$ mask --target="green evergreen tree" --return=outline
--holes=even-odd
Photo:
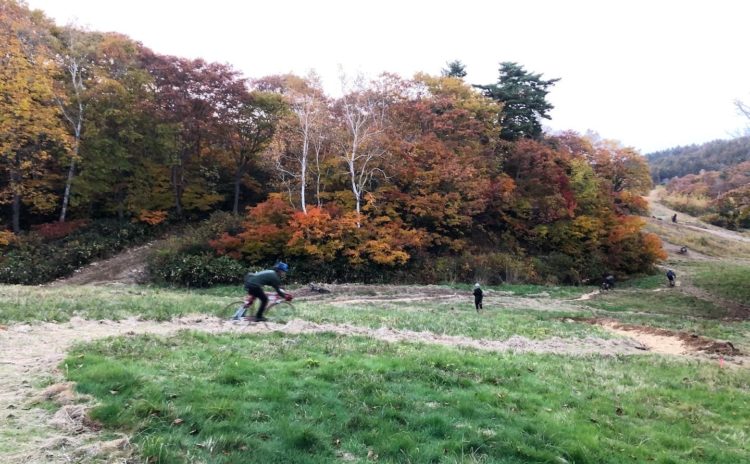
[[[455,60],[450,62],[446,63],[448,67],[441,70],[442,77],[447,77],[464,78],[466,75],[465,65],[459,60]]]
[[[499,122],[502,127],[500,137],[505,140],[512,141],[524,138],[538,139],[542,133],[540,118],[550,119],[548,113],[553,107],[546,99],[548,88],[556,83],[560,78],[542,80],[542,74],[529,73],[521,66],[514,62],[502,62],[500,69],[500,76],[497,84],[474,86],[483,90],[486,96],[502,103],[503,107],[499,116]]]

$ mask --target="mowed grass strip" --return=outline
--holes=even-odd
[[[78,382],[78,391],[94,395],[100,404],[90,414],[110,430],[129,433],[144,461],[165,464],[208,462],[216,464],[249,463],[411,462],[416,463],[480,462],[507,463],[737,463],[750,461],[750,377],[744,369],[720,369],[716,363],[686,362],[648,356],[575,358],[546,355],[495,354],[414,344],[388,344],[362,338],[325,335],[214,336],[185,332],[170,338],[143,336],[111,339],[77,347],[62,365],[69,379]]]
[[[607,338],[608,334],[598,328],[585,324],[566,324],[561,320],[575,312],[522,309],[509,303],[497,304],[489,296],[485,301],[485,310],[480,313],[475,312],[471,295],[457,298],[414,301],[392,301],[382,300],[374,302],[336,303],[326,299],[310,301],[298,300],[293,303],[297,309],[295,317],[319,323],[352,324],[376,329],[384,326],[399,329],[430,332],[481,339],[503,340],[515,335],[536,339],[553,337],[580,337],[591,336]],[[65,322],[74,316],[97,320],[117,320],[135,316],[150,320],[162,321],[197,313],[213,315],[229,319],[235,308],[226,309],[228,304],[243,297],[244,291],[237,287],[220,287],[201,291],[133,286],[114,287],[86,286],[52,287],[0,286],[0,323],[43,321],[48,322]],[[552,308],[559,300],[545,298]],[[334,295],[348,300],[348,295]]]
[[[594,298],[581,302],[586,306],[611,312],[649,313],[675,317],[721,318],[728,315],[727,310],[711,301],[682,293],[678,287],[670,288],[665,288],[656,291],[652,289],[621,288],[598,295]]]
[[[149,287],[129,286],[115,287],[91,286],[40,287],[34,286],[0,285],[0,323],[25,322],[41,321],[46,322],[67,322],[73,317],[97,320],[118,320],[134,316],[139,316],[145,319],[161,321],[190,314],[219,312],[231,300],[227,298],[218,298],[193,292]]]
[[[538,309],[519,308],[511,302],[498,303],[486,298],[483,310],[477,314],[471,301],[383,302],[364,302],[340,303],[322,301],[305,305],[295,304],[300,309],[297,314],[307,320],[318,323],[349,324],[377,329],[381,327],[404,330],[421,331],[454,336],[464,336],[476,339],[504,340],[517,336],[533,339],[543,339],[553,337],[576,338],[591,337],[612,338],[606,331],[586,324],[572,324],[564,322],[567,318],[591,314],[587,312],[575,311],[557,311]]]

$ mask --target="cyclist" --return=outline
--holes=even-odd
[[[668,279],[670,288],[675,286],[676,274],[672,269],[669,269],[666,274],[666,275]]]
[[[245,278],[244,282],[244,286],[249,295],[258,298],[261,302],[257,312],[253,319],[254,322],[267,321],[263,315],[268,303],[268,298],[262,287],[267,285],[274,288],[279,296],[283,297],[288,301],[292,300],[292,295],[283,291],[280,287],[281,281],[289,270],[289,266],[283,262],[278,262],[273,269],[265,270],[255,273],[248,273]]]
[[[605,290],[611,290],[614,288],[615,282],[615,277],[610,273],[606,273],[602,275],[602,289]]]

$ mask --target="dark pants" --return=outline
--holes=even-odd
[[[261,287],[254,285],[250,284],[245,286],[245,288],[249,294],[259,299],[261,302],[255,317],[257,318],[261,318],[267,306],[269,300],[267,296]]]
[[[476,297],[475,295],[475,307],[477,310],[482,309],[482,297]]]

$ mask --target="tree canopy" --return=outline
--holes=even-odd
[[[158,54],[124,35],[58,27],[16,1],[0,0],[2,45],[0,135],[0,201],[7,226],[17,234],[39,224],[66,219],[117,218],[149,224],[202,218],[219,209],[245,217],[244,225],[214,239],[208,251],[253,264],[279,258],[294,259],[299,268],[319,270],[324,262],[335,278],[370,277],[409,268],[435,280],[452,271],[447,263],[479,255],[496,281],[523,272],[531,280],[550,269],[564,269],[562,281],[579,282],[603,271],[638,272],[663,256],[658,239],[642,232],[642,223],[635,215],[645,212],[641,196],[651,186],[646,163],[638,153],[613,141],[593,141],[576,134],[544,135],[540,122],[552,108],[545,98],[556,79],[545,80],[515,63],[501,63],[499,83],[475,87],[464,83],[465,67],[456,59],[439,77],[420,73],[408,80],[391,74],[343,79],[345,92],[336,98],[326,94],[317,76],[274,75],[250,80],[230,65]]]

